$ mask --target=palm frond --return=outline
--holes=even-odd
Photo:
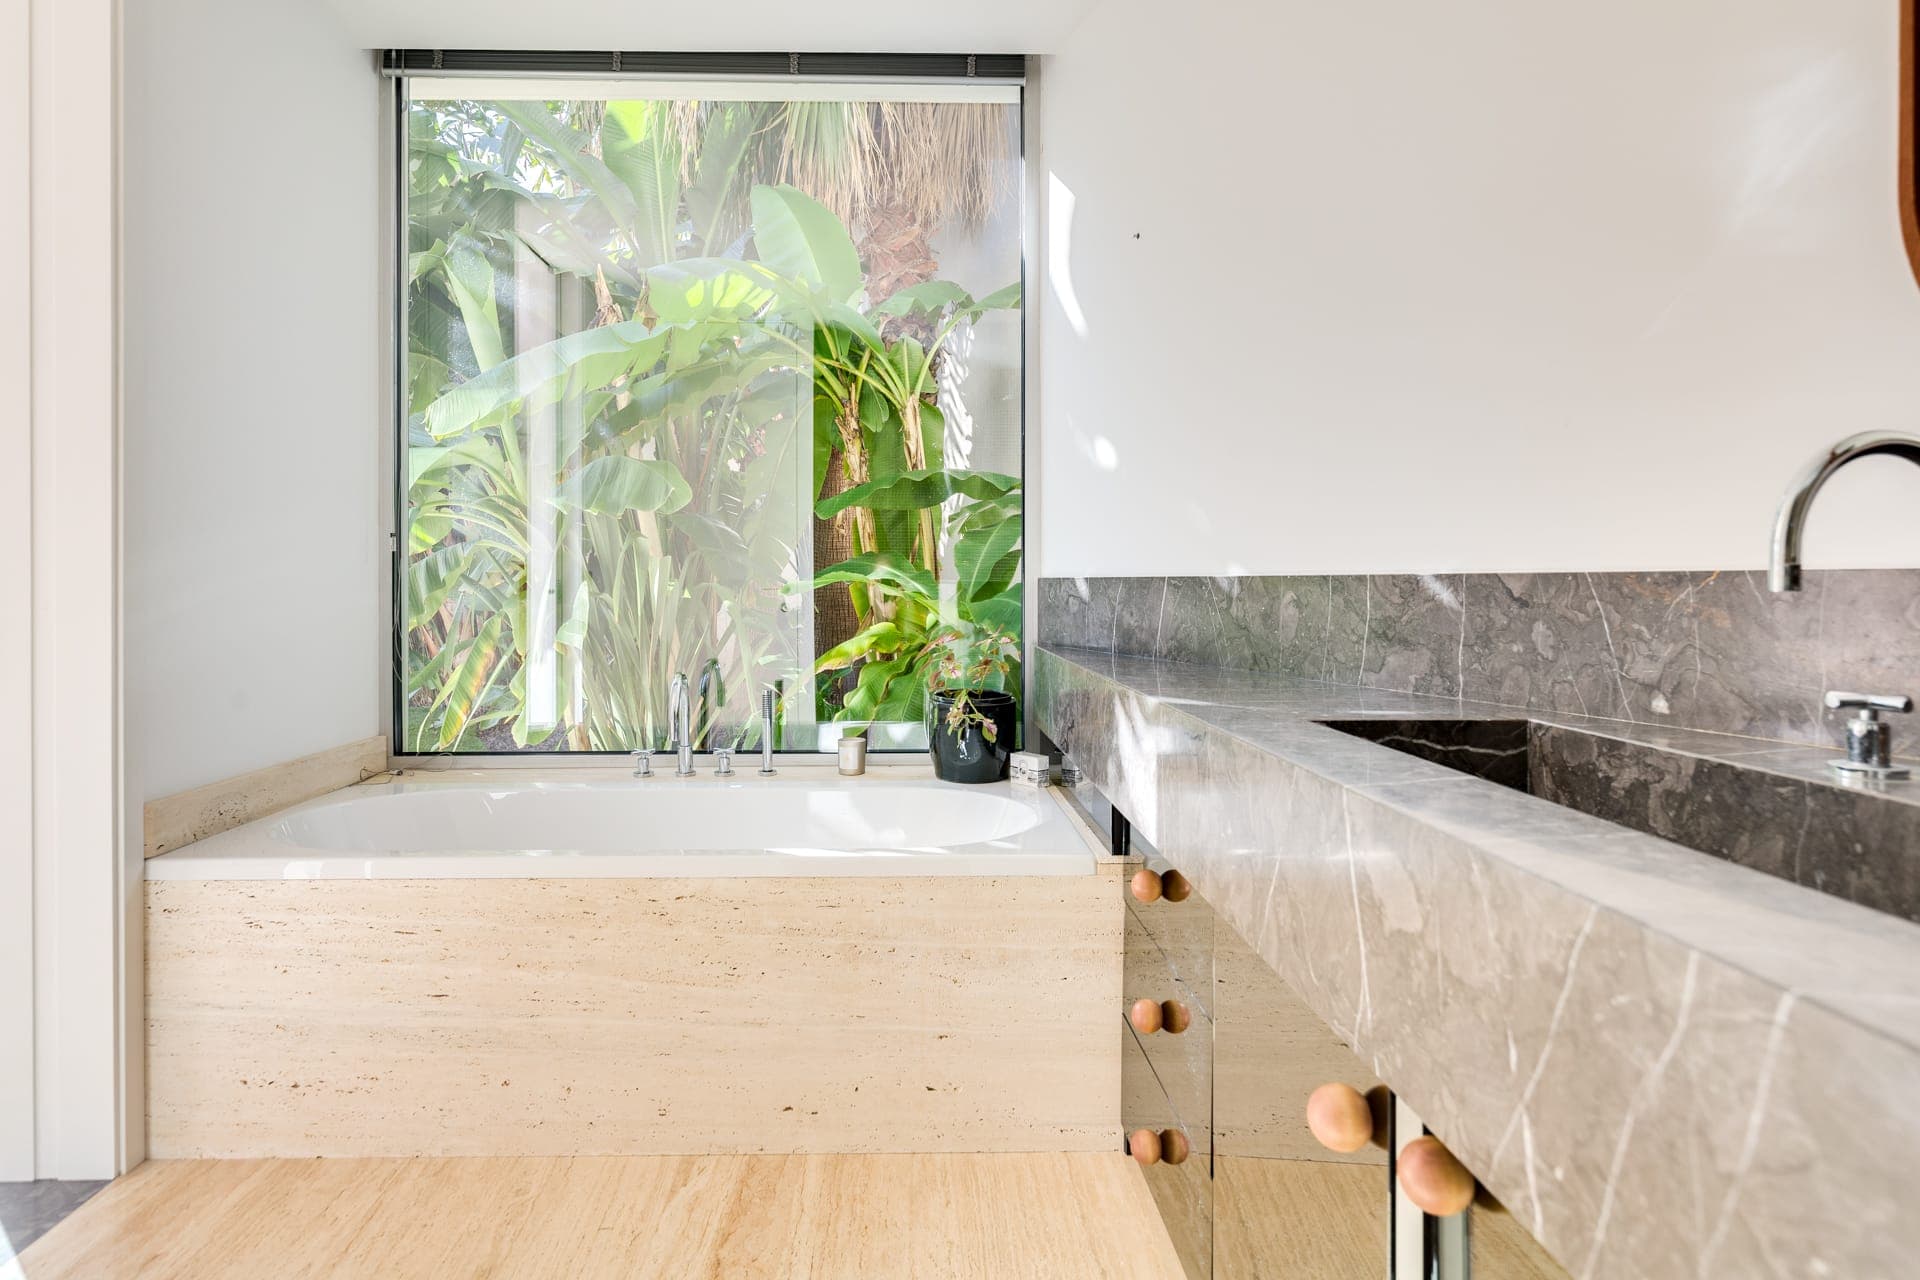
[[[880,149],[872,118],[865,104],[845,102],[792,102],[784,105],[779,140],[777,179],[808,193],[845,221],[853,220],[867,205],[874,187],[876,163]]]
[[[988,219],[1011,190],[1011,121],[1009,108],[992,104],[964,103],[890,102],[873,104],[872,114],[879,155],[885,159],[875,167],[884,178],[886,202],[906,213],[913,222],[930,230],[949,224],[975,230]]]

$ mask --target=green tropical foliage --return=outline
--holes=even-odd
[[[783,683],[787,716],[918,722],[942,639],[985,626],[1019,634],[1020,488],[1017,478],[947,467],[935,377],[949,342],[986,311],[1018,306],[1017,287],[978,300],[950,281],[919,280],[874,303],[860,253],[838,216],[795,186],[751,180],[767,159],[766,112],[805,104],[607,103],[416,103],[409,170],[408,530],[403,585],[408,750],[623,749],[665,741],[666,682],[674,671],[704,671],[701,734],[722,728],[724,682]],[[814,659],[807,593],[846,583],[858,621],[855,635]],[[820,571],[809,561],[805,528],[813,516],[848,529],[852,555]],[[515,283],[550,279],[542,304]]]

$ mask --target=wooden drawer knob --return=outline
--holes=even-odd
[[[1178,1034],[1188,1029],[1192,1020],[1191,1011],[1183,1002],[1172,1000],[1157,1002],[1143,998],[1134,1001],[1128,1011],[1128,1021],[1136,1031],[1143,1035],[1151,1035],[1163,1029],[1173,1034]]]
[[[1160,1030],[1163,1024],[1161,1004],[1152,1000],[1143,998],[1134,1001],[1129,1010],[1128,1019],[1134,1030],[1143,1035],[1150,1035]]]
[[[1354,1153],[1368,1144],[1374,1134],[1374,1118],[1367,1098],[1348,1084],[1334,1082],[1321,1085],[1312,1092],[1307,1102],[1306,1116],[1309,1129],[1322,1146],[1337,1153]]]
[[[1192,884],[1178,871],[1169,870],[1161,878],[1161,886],[1162,892],[1167,901],[1177,903],[1185,900],[1192,893]]]
[[[1149,1166],[1163,1161],[1171,1166],[1184,1163],[1191,1155],[1191,1145],[1185,1133],[1177,1128],[1168,1128],[1157,1133],[1150,1129],[1139,1129],[1129,1135],[1128,1146],[1133,1158],[1143,1166]]]
[[[1130,884],[1130,890],[1133,897],[1141,903],[1151,903],[1159,899],[1163,892],[1163,881],[1160,874],[1150,869],[1142,868],[1133,875]]]
[[[1427,1214],[1438,1217],[1452,1216],[1463,1211],[1473,1202],[1476,1184],[1473,1176],[1438,1139],[1429,1134],[1410,1141],[1401,1150],[1397,1159],[1397,1176],[1401,1187],[1411,1202]]]

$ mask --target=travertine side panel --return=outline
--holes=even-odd
[[[387,738],[376,736],[146,803],[143,813],[144,855],[150,858],[383,773],[387,767]]]
[[[1112,1150],[1118,1123],[1121,908],[1110,876],[1087,877],[159,882],[147,884],[149,1147],[152,1156],[493,1155]]]
[[[1920,1087],[1920,934],[1914,926],[1336,733],[1310,721],[1394,708],[1369,691],[1290,688],[1122,659],[1042,654],[1035,661],[1035,716],[1256,951],[1375,1073],[1397,1090],[1573,1276],[1645,1279],[1766,1276],[1907,1277],[1920,1250],[1920,1217],[1912,1212],[1910,1153],[1920,1147],[1920,1118],[1901,1101]]]

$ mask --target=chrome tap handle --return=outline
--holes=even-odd
[[[1906,768],[1892,764],[1891,726],[1879,718],[1881,712],[1910,713],[1914,705],[1911,697],[1904,695],[1873,695],[1829,690],[1824,697],[1825,706],[1834,710],[1854,710],[1859,713],[1846,722],[1846,759],[1832,761],[1832,766],[1842,773],[1871,775],[1878,778],[1895,779],[1909,776]]]
[[[1867,718],[1875,718],[1875,713],[1882,711],[1908,713],[1913,710],[1913,698],[1905,695],[1874,695],[1837,691],[1830,691],[1825,694],[1825,705],[1830,709],[1861,709]]]
[[[713,776],[720,777],[730,777],[735,776],[731,761],[735,750],[730,747],[716,747],[713,753],[716,759],[716,765]]]
[[[651,763],[653,752],[649,749],[642,749],[631,752],[634,765],[632,776],[636,778],[649,778],[653,776]]]

